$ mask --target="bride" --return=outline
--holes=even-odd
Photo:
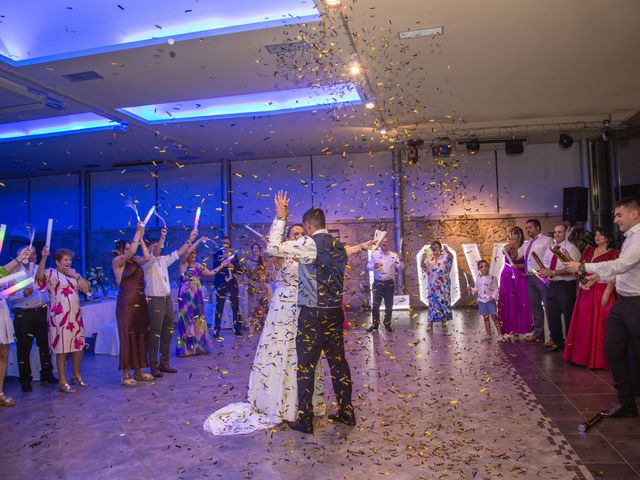
[[[247,402],[232,403],[211,414],[204,422],[204,430],[215,435],[247,434],[261,429],[270,428],[285,421],[294,421],[298,414],[296,337],[298,314],[297,300],[298,280],[298,261],[292,258],[277,258],[275,289],[251,370]],[[325,414],[325,405],[323,395],[323,384],[324,376],[322,362],[317,365],[313,399],[314,412],[316,416]],[[298,223],[289,227],[287,234],[287,240],[296,240],[304,234],[303,226]]]

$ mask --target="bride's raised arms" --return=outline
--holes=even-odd
[[[270,255],[277,257],[294,258],[303,263],[311,263],[315,260],[317,253],[316,245],[311,237],[304,235],[297,239],[293,240],[283,240],[283,236],[287,218],[289,213],[288,207],[290,199],[288,197],[286,192],[279,191],[274,199],[276,213],[276,217],[273,222],[269,234],[269,238],[265,252]]]

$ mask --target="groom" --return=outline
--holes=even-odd
[[[296,240],[281,242],[288,214],[289,199],[285,193],[279,191],[275,199],[276,216],[270,234],[266,252],[275,256],[295,258],[299,263],[298,305],[300,310],[296,340],[296,349],[298,361],[298,374],[297,378],[299,411],[297,420],[289,423],[290,428],[306,433],[313,433],[313,410],[312,399],[314,388],[314,373],[324,351],[329,364],[334,391],[336,395],[338,408],[336,413],[329,416],[329,420],[351,426],[356,424],[354,410],[351,402],[352,384],[349,366],[345,357],[343,330],[344,313],[342,309],[343,283],[347,259],[346,247],[327,232],[324,211],[315,207],[304,212],[303,219],[306,235]]]

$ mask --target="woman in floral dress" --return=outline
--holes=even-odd
[[[88,386],[81,377],[80,368],[85,344],[84,329],[78,292],[89,293],[90,289],[89,285],[71,266],[74,254],[71,250],[64,248],[57,249],[54,253],[55,269],[45,269],[46,260],[49,255],[49,247],[45,246],[42,252],[42,257],[36,275],[36,280],[41,289],[46,288],[50,298],[48,308],[48,333],[51,352],[56,354],[56,363],[59,375],[59,390],[64,393],[74,393],[75,389],[71,387],[67,379],[65,367],[67,354],[72,353],[73,370],[71,384],[76,383],[83,387]]]
[[[440,241],[436,240],[430,245],[431,255],[423,255],[422,268],[428,277],[428,288],[429,314],[427,330],[429,332],[433,331],[433,324],[436,322],[442,322],[443,330],[447,331],[447,322],[452,319],[451,302],[451,288],[450,273],[452,268],[453,256],[449,249],[443,248]]]
[[[210,353],[211,347],[205,316],[203,293],[200,278],[204,276],[213,276],[221,270],[229,265],[231,258],[224,261],[218,268],[211,270],[196,262],[197,255],[196,249],[199,244],[205,241],[207,237],[201,237],[188,249],[182,258],[180,266],[181,280],[178,295],[179,314],[178,323],[178,335],[176,353],[177,357],[184,357]]]

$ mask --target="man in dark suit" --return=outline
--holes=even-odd
[[[324,211],[314,207],[304,213],[303,220],[306,235],[296,240],[281,241],[287,219],[289,200],[284,192],[279,192],[275,198],[276,216],[271,229],[266,252],[274,256],[294,258],[298,260],[298,305],[300,309],[296,342],[296,350],[298,362],[298,420],[289,423],[290,428],[309,434],[313,433],[313,411],[314,373],[323,351],[329,364],[337,407],[336,413],[328,416],[329,421],[355,427],[356,421],[352,400],[352,382],[349,366],[345,356],[343,332],[344,313],[342,307],[344,274],[347,262],[347,253],[343,244],[327,231]]]
[[[236,336],[242,336],[239,311],[239,297],[237,276],[242,273],[242,266],[237,256],[231,248],[231,242],[229,237],[222,237],[222,249],[218,250],[213,256],[213,264],[212,269],[219,267],[226,258],[233,257],[230,265],[221,269],[214,277],[214,284],[216,292],[216,302],[214,332],[213,337],[218,339],[219,335],[224,306],[227,299],[230,301],[233,315],[234,332]]]

